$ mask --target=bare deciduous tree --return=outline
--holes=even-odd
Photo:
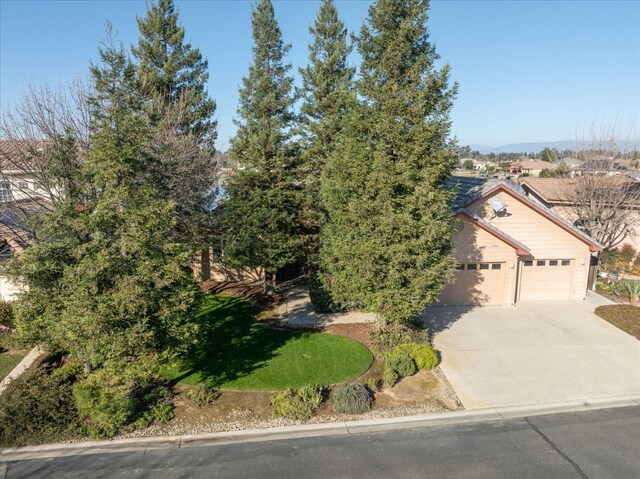
[[[638,164],[638,145],[632,126],[623,128],[615,121],[607,124],[603,123],[594,125],[589,129],[585,139],[578,142],[574,150],[582,163],[574,178],[565,180],[566,205],[572,210],[576,225],[607,248],[613,248],[621,244],[624,240],[640,235],[640,182],[628,175],[628,170]]]

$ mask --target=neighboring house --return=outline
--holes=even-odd
[[[602,159],[592,159],[584,161],[579,167],[575,169],[575,174],[580,175],[584,173],[605,176],[611,176],[625,174],[628,172],[628,168],[618,161],[611,159],[604,158]]]
[[[573,199],[574,195],[572,191],[578,180],[554,178],[526,178],[521,180],[521,185],[526,195],[536,200],[572,224],[577,224],[580,219],[575,209],[576,204]],[[637,250],[640,250],[640,222],[622,241],[619,245],[629,244]],[[602,180],[611,181],[624,181],[620,175],[613,178],[602,178]],[[640,209],[640,201],[636,201],[633,205],[629,205],[630,208]],[[637,186],[640,188],[640,181]]]
[[[548,162],[540,160],[518,160],[520,161],[513,162],[510,168],[510,172],[516,174],[527,174],[533,176],[538,176],[542,170],[547,169],[554,169],[555,167],[553,163]]]
[[[453,177],[449,184],[456,191],[455,214],[457,230],[454,236],[455,256],[457,264],[453,282],[445,287],[437,303],[443,305],[511,305],[523,301],[558,300],[583,300],[595,274],[595,268],[591,268],[592,258],[603,248],[587,235],[526,195],[520,187],[506,182],[465,177]]]
[[[27,160],[30,156],[31,149],[35,148],[37,152],[42,152],[46,144],[42,142],[33,142],[6,140],[0,140],[0,203],[38,198],[47,199],[52,195],[57,195],[59,191],[55,189],[48,191],[42,186],[42,182],[38,180],[38,174],[31,168],[32,164]]]

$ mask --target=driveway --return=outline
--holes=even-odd
[[[593,314],[586,303],[566,302],[549,302],[521,303],[514,307],[502,306],[468,308],[460,307],[431,307],[423,313],[426,326],[434,332],[434,345],[442,354],[441,368],[466,409],[555,402],[569,400],[611,397],[627,395],[640,395],[640,342]]]

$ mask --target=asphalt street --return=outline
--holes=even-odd
[[[0,479],[37,478],[157,478],[166,479],[189,478],[276,478],[281,479],[326,478],[492,478],[597,478],[636,479],[640,477],[640,406],[583,412],[556,414],[509,420],[449,426],[435,426],[368,434],[309,438],[252,443],[63,457],[0,463]]]

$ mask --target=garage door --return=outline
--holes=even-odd
[[[441,294],[437,304],[444,305],[454,305],[483,304],[488,305],[505,303],[505,291],[506,263],[458,263],[453,283],[447,285]]]
[[[555,260],[539,260],[523,261],[521,266],[520,301],[533,300],[563,300],[568,299],[572,296],[573,290],[573,273],[575,261],[570,259],[559,259]]]

